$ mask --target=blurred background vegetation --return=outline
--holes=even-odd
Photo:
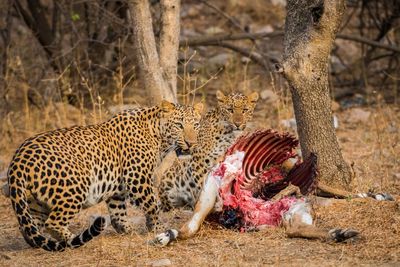
[[[137,105],[146,105],[148,95],[137,78],[137,67],[135,63],[135,51],[132,44],[132,23],[128,9],[127,1],[101,0],[9,0],[0,2],[0,131],[1,137],[0,150],[6,160],[22,139],[41,131],[78,124],[95,123],[122,109]],[[275,72],[275,63],[281,61],[286,0],[256,0],[252,1],[224,0],[183,0],[181,12],[181,36],[178,75],[178,94],[180,103],[190,101],[195,97],[201,98],[212,105],[216,88],[226,91],[238,90],[246,93],[253,90],[260,92],[262,100],[257,108],[263,112],[260,116],[270,126],[279,127],[279,119],[292,116],[289,92],[283,78]],[[334,101],[334,109],[370,105],[399,105],[400,59],[400,0],[348,0],[345,17],[330,59],[330,72],[331,94]],[[160,2],[152,0],[151,5],[155,35],[159,34]],[[7,160],[0,161],[0,167],[5,165]]]

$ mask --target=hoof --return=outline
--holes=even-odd
[[[178,231],[174,229],[170,229],[163,233],[158,235],[152,240],[148,241],[149,246],[150,245],[163,247],[166,246],[177,239]]]
[[[340,229],[334,228],[336,229],[331,229],[329,232],[329,236],[332,241],[337,242],[342,242],[351,239],[356,238],[359,234],[359,232],[353,229]]]

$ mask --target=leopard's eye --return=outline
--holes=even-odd
[[[197,128],[201,125],[200,124],[196,122],[195,124],[194,122],[194,127]]]
[[[227,108],[228,112],[233,113],[233,108],[228,108],[228,110]]]
[[[181,129],[185,128],[184,127],[182,123],[177,123],[177,127]]]
[[[248,108],[244,108],[242,111],[242,113],[245,113],[249,111],[249,109]]]

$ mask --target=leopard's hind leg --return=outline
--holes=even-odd
[[[45,227],[45,222],[47,219],[49,215],[49,209],[43,204],[38,201],[35,198],[31,197],[27,200],[31,216],[34,222],[34,223],[39,230]],[[32,247],[41,247],[36,244],[36,243],[32,242],[30,238],[27,237],[24,233],[23,229],[20,229],[23,234],[23,236],[27,243]]]
[[[52,206],[48,217],[45,223],[46,228],[53,237],[59,240],[63,240],[67,241],[72,239],[75,235],[71,233],[68,227],[72,219],[79,213],[82,208],[82,204],[76,199],[76,196],[69,196],[68,199],[63,200],[59,200],[56,204]]]

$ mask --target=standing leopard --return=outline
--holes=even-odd
[[[94,205],[102,201],[107,203],[112,225],[118,233],[129,232],[132,228],[127,219],[126,200],[140,207],[145,212],[147,228],[151,229],[158,226],[159,202],[153,190],[152,181],[153,171],[162,154],[174,149],[187,152],[197,141],[197,130],[203,107],[201,103],[192,107],[177,105],[164,101],[158,106],[134,109],[121,112],[102,124],[86,126],[79,126],[42,133],[26,140],[17,150],[10,164],[7,175],[11,201],[20,226],[20,231],[29,245],[51,251],[61,251],[68,247],[73,248],[81,246],[99,234],[105,227],[105,217],[98,217],[88,229],[75,237],[68,229],[68,225],[80,210]],[[43,227],[51,234],[52,238],[46,236],[41,232]]]
[[[232,144],[245,128],[248,121],[252,118],[258,97],[256,92],[252,93],[247,96],[240,93],[232,93],[226,96],[221,91],[217,91],[217,95],[218,104],[216,108],[207,112],[200,122],[198,141],[197,145],[193,147],[191,154],[191,159],[180,160],[173,154],[168,156],[168,162],[164,162],[158,167],[163,170],[158,172],[159,177],[156,177],[162,208],[165,211],[175,208],[187,206],[193,208],[199,196],[204,179],[209,171],[215,164],[218,159],[223,155],[228,147]]]

